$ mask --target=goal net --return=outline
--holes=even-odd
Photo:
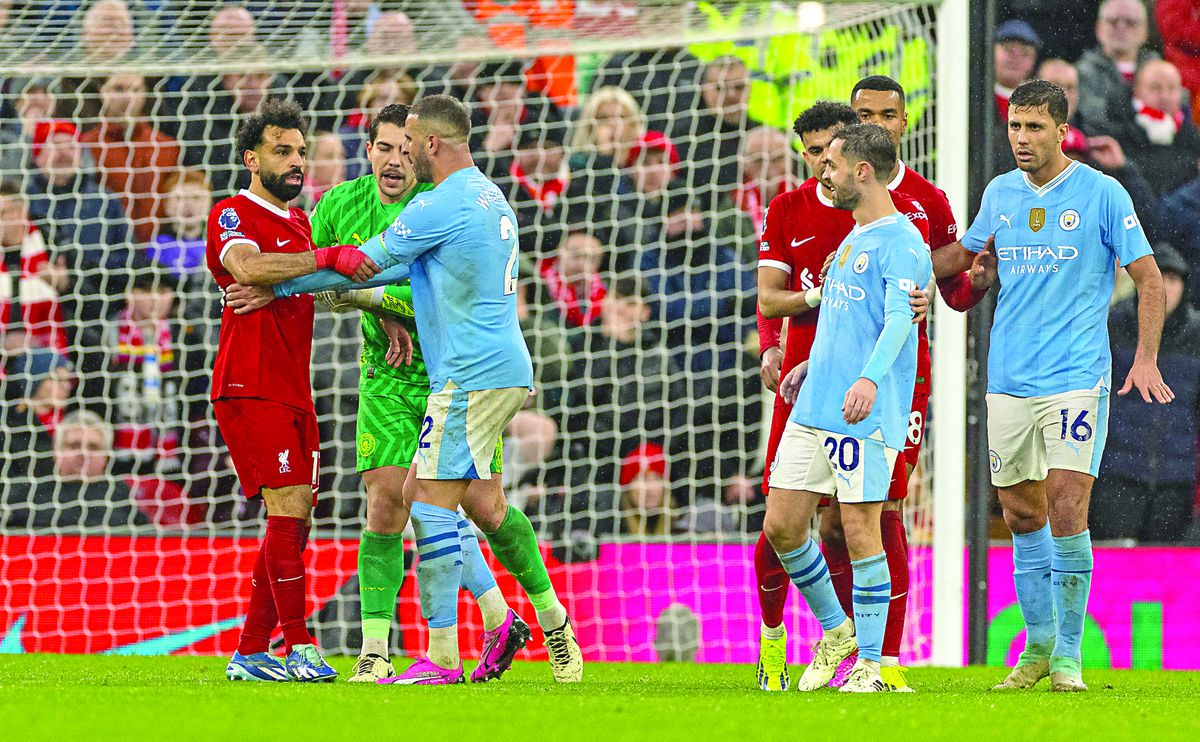
[[[868,74],[892,75],[906,88],[909,129],[901,150],[906,164],[934,177],[937,3],[806,3],[559,0],[548,2],[179,2],[102,0],[88,3],[0,4],[0,161],[4,319],[2,507],[0,529],[0,652],[229,653],[235,647],[264,518],[260,502],[243,497],[212,415],[207,392],[220,324],[221,296],[204,265],[204,224],[211,204],[249,183],[231,140],[239,118],[272,96],[298,101],[311,117],[307,181],[297,205],[310,210],[333,184],[368,173],[364,146],[371,117],[384,106],[443,91],[464,99],[472,110],[475,161],[508,195],[519,217],[522,266],[518,308],[535,366],[537,394],[505,433],[505,493],[535,524],[554,583],[572,615],[587,657],[600,660],[754,661],[759,621],[751,556],[765,510],[760,485],[771,400],[761,385],[755,321],[757,240],[770,197],[807,177],[789,129],[796,114],[818,99],[846,100],[855,81]],[[321,495],[308,552],[310,621],[325,649],[350,653],[359,649],[356,554],[365,511],[355,432],[360,335],[358,317],[317,312],[311,376],[321,430]],[[906,506],[912,575],[904,660],[918,663],[931,658],[933,522],[932,467],[940,389],[933,396],[927,445]],[[411,552],[394,635],[395,650],[413,653],[425,643]],[[817,626],[794,593],[787,612],[794,661],[804,661]],[[513,579],[489,556],[509,602],[532,622],[532,609]],[[479,615],[464,597],[461,613],[465,648],[479,647]]]

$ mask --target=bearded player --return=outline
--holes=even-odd
[[[319,437],[309,378],[313,316],[312,297],[294,297],[250,315],[238,316],[227,306],[223,313],[211,393],[215,416],[246,497],[262,496],[267,510],[267,528],[253,570],[249,608],[237,649],[225,670],[230,680],[325,682],[334,680],[338,673],[326,663],[306,628],[304,552],[317,491],[319,467]],[[250,285],[264,285],[328,268],[357,281],[376,275],[379,267],[351,247],[312,249],[310,222],[302,210],[287,206],[301,191],[304,179],[306,123],[298,105],[273,99],[239,124],[236,145],[252,178],[249,188],[214,205],[207,226],[207,266],[222,290],[236,281]],[[284,662],[269,653],[269,639],[276,625],[282,626],[287,656]]]
[[[338,308],[361,308],[363,337],[358,418],[358,465],[367,491],[367,522],[359,543],[359,572],[363,644],[352,682],[371,682],[396,675],[388,657],[388,640],[397,597],[404,577],[403,531],[409,520],[409,505],[404,494],[415,486],[413,467],[430,387],[412,308],[412,287],[406,280],[403,284],[337,293],[330,302]],[[408,107],[391,104],[380,111],[370,124],[366,150],[372,173],[337,186],[322,197],[312,215],[315,245],[358,244],[386,230],[415,196],[433,189],[432,183],[417,182],[402,152]],[[526,590],[543,630],[549,632],[565,624],[567,616],[550,582],[530,521],[519,509],[508,506],[501,492],[499,476],[471,482],[463,504],[468,516],[483,530],[497,557]],[[464,564],[464,585],[479,603],[485,630],[483,652],[471,678],[476,683],[501,676],[530,637],[529,628],[507,605],[479,549],[473,529],[461,518],[459,522]],[[411,342],[411,357],[408,364],[389,363],[389,336],[380,322],[400,321]],[[500,475],[503,451],[498,440],[491,462],[492,474]],[[391,313],[396,319],[380,320],[379,312]]]
[[[764,383],[776,392],[780,377],[808,358],[816,325],[815,305],[820,304],[819,276],[826,257],[854,225],[848,212],[833,208],[829,186],[813,178],[796,190],[773,200],[760,247],[759,292],[759,331]],[[907,480],[920,452],[929,383],[928,343],[923,321],[919,333],[917,378],[904,455],[898,460],[881,518],[884,549],[887,555],[892,589],[883,648],[883,679],[889,690],[906,690],[908,685],[898,662],[908,585],[907,544],[898,504],[907,494]],[[786,635],[782,622],[789,578],[763,535],[754,552],[763,622],[758,673],[760,686],[768,691],[787,688]],[[944,195],[899,160],[887,184],[897,209],[908,216],[930,245],[952,243],[955,229],[952,214]],[[869,116],[837,102],[820,102],[797,118],[795,129],[803,144],[803,156],[814,173],[835,130]],[[821,520],[822,545],[837,594],[846,613],[851,611],[852,570],[836,502],[822,501]],[[939,289],[950,306],[963,312],[987,292],[972,290],[966,273],[939,281]],[[766,460],[772,461],[792,405],[777,394]],[[867,78],[856,86],[854,97],[862,106],[863,92],[885,85],[890,97],[899,99],[901,133],[903,129],[903,94],[894,92],[898,85],[886,78]],[[884,107],[885,128],[895,141],[899,140],[891,109]],[[923,194],[932,207],[927,214],[923,202],[903,190],[905,182]],[[783,317],[790,317],[786,352],[779,347]],[[853,664],[853,656],[840,669],[834,682],[839,685]],[[924,307],[914,306],[923,319]]]

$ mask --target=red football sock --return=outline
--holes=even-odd
[[[763,624],[773,628],[781,625],[788,594],[789,577],[777,554],[763,532],[756,545],[754,555],[754,565]]]
[[[290,654],[293,645],[314,643],[306,625],[305,584],[305,567],[302,555],[308,529],[306,522],[298,518],[279,516],[268,516],[266,534],[263,545],[267,571],[286,645],[286,652]]]
[[[900,511],[884,510],[881,516],[881,532],[883,545],[890,573],[891,587],[891,595],[885,627],[882,649],[882,656],[899,658],[904,629],[909,585],[909,571],[906,532]]]
[[[844,540],[831,540],[822,543],[822,549],[828,568],[830,577],[840,604],[848,617],[853,617],[852,591],[853,583],[853,570],[847,545]]]
[[[237,651],[244,655],[268,651],[271,634],[278,623],[278,618],[271,586],[271,582],[266,569],[265,544],[260,547],[252,572],[252,590],[247,615],[240,638]]]

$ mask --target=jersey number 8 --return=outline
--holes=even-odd
[[[518,255],[518,245],[516,228],[508,215],[502,215],[499,223],[501,240],[512,240],[511,252],[505,268],[504,285],[504,295],[514,295],[517,290],[517,278],[515,267]]]

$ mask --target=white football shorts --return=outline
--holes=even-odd
[[[891,474],[900,451],[885,446],[882,440],[875,438],[863,439],[822,430],[788,421],[771,466],[769,482],[771,488],[810,492],[823,495],[835,495],[840,503],[866,503],[887,501]]]
[[[429,395],[417,446],[416,475],[419,479],[447,480],[491,478],[490,465],[500,437],[507,425],[529,397],[530,389],[522,387],[467,391],[459,388],[451,381],[442,390]]]
[[[1028,480],[1040,481],[1046,479],[1049,469],[1061,469],[1097,476],[1107,436],[1109,409],[1108,390],[1098,385],[1095,389],[1071,391],[1059,394],[1024,398],[992,393],[987,394],[989,458],[992,485],[999,487],[1009,487]]]

